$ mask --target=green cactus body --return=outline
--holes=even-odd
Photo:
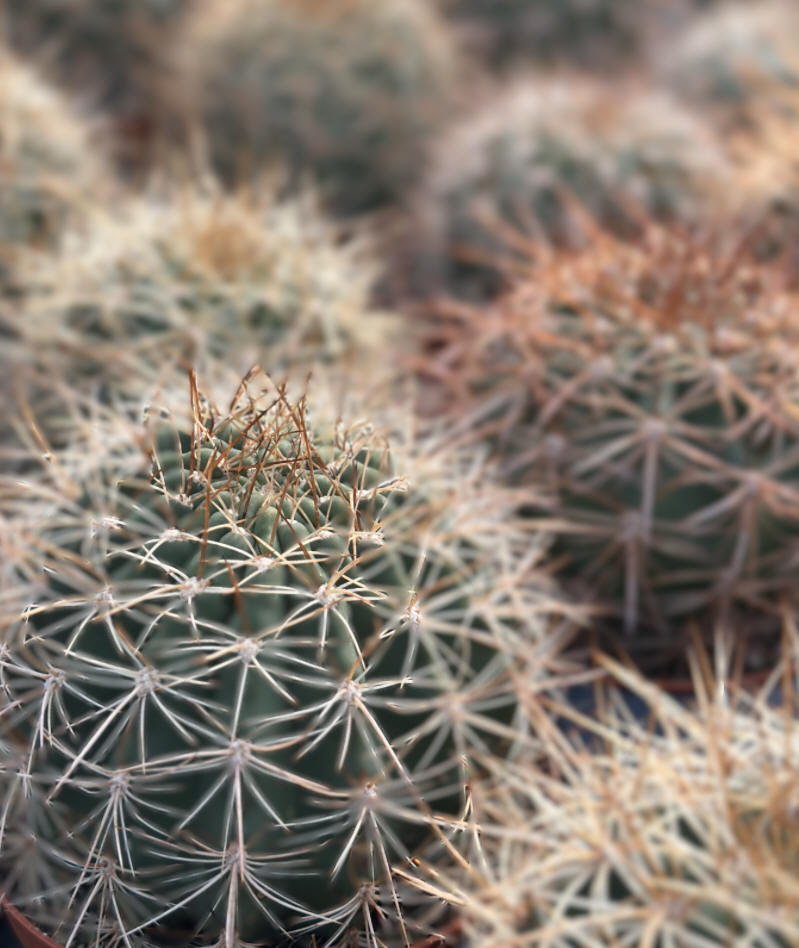
[[[62,507],[36,541],[45,557],[48,578],[22,624],[8,636],[2,657],[6,699],[1,733],[26,763],[4,779],[19,825],[36,825],[42,796],[59,819],[36,858],[58,881],[46,892],[31,892],[4,863],[5,891],[64,937],[96,932],[100,944],[158,939],[170,927],[234,946],[239,938],[270,944],[287,931],[315,931],[335,941],[352,927],[371,931],[371,906],[399,912],[391,868],[463,807],[464,782],[477,760],[520,739],[510,684],[510,635],[484,619],[481,599],[495,572],[462,536],[457,544],[436,534],[429,504],[392,473],[387,448],[360,431],[314,437],[300,409],[279,399],[261,409],[251,405],[214,425],[208,415],[190,433],[162,432],[154,443],[152,476],[87,481],[82,498]],[[34,790],[30,810],[17,793],[24,772]],[[56,893],[71,892],[67,912]]]
[[[546,0],[442,0],[442,8],[473,37],[474,44],[493,68],[502,69],[521,64],[561,58],[571,65],[625,67],[638,51],[638,28],[635,5],[627,0],[567,0],[555,4]]]
[[[548,526],[558,534],[552,551],[570,589],[599,608],[599,626],[645,661],[682,663],[691,625],[709,639],[720,633],[745,646],[745,663],[760,666],[780,640],[784,605],[796,606],[794,574],[799,527],[799,421],[790,324],[780,320],[781,302],[746,297],[746,273],[679,242],[672,260],[654,246],[626,250],[619,244],[605,261],[598,250],[543,266],[487,319],[469,343],[456,342],[458,379],[468,379],[497,451],[506,459],[508,476],[537,484],[550,494]],[[696,269],[694,285],[686,269],[668,273],[676,258]]]
[[[337,0],[333,3],[243,0],[232,4],[224,0],[213,11],[199,10],[195,26],[185,36],[186,86],[196,92],[198,112],[206,130],[212,164],[227,179],[245,179],[265,163],[285,162],[299,180],[312,175],[320,184],[334,209],[343,214],[363,212],[397,200],[416,178],[425,157],[426,142],[435,123],[442,119],[451,94],[452,55],[442,26],[424,4],[392,1],[378,4],[356,0]]]

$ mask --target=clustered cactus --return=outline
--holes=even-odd
[[[199,11],[184,38],[184,86],[192,91],[213,167],[226,179],[245,180],[264,163],[282,161],[298,179],[314,176],[337,212],[350,214],[369,210],[399,199],[420,172],[432,128],[443,119],[452,94],[453,53],[434,12],[415,0],[386,0],[378,5],[368,0],[223,0]]]
[[[0,712],[0,936],[22,916],[67,948],[433,948],[786,948],[799,943],[796,760],[799,528],[799,297],[784,261],[795,247],[797,19],[790,0],[652,0],[5,0],[0,2],[10,52],[0,48],[0,402]],[[23,53],[106,116],[88,124],[15,56]],[[568,70],[546,78],[530,73],[562,54]],[[399,299],[415,317],[403,325],[381,306]],[[701,6],[718,8],[671,41]]]
[[[496,100],[489,100],[475,114],[461,121],[439,144],[432,167],[417,195],[412,240],[424,281],[443,286],[461,296],[479,296],[496,291],[504,269],[511,270],[526,237],[569,246],[586,245],[590,229],[603,228],[629,239],[638,240],[644,222],[653,218],[670,223],[694,221],[729,174],[726,158],[704,125],[672,99],[654,91],[632,93],[621,85],[613,102],[598,96],[596,86],[573,79],[566,81],[533,79],[522,80]]]
[[[476,536],[460,526],[458,512],[393,471],[387,447],[366,428],[314,431],[302,405],[290,403],[280,389],[239,390],[226,417],[215,413],[194,390],[195,417],[192,429],[156,428],[149,443],[150,471],[138,469],[127,452],[122,470],[106,461],[48,506],[47,525],[29,538],[46,571],[27,610],[6,633],[0,657],[4,701],[0,729],[3,747],[2,886],[9,897],[68,943],[141,945],[171,929],[232,946],[309,931],[334,941],[352,926],[372,935],[381,916],[403,916],[391,868],[432,835],[445,842],[469,782],[494,754],[531,743],[514,701],[514,682],[543,620],[507,614],[502,603],[525,595],[502,582],[513,556],[510,523],[486,513]]]
[[[454,392],[448,404],[469,404],[482,418],[483,431],[506,462],[508,475],[549,490],[547,526],[559,535],[553,550],[567,585],[605,613],[604,628],[636,652],[641,661],[679,662],[692,623],[710,638],[733,635],[751,665],[770,659],[780,640],[785,607],[796,608],[795,570],[799,523],[799,420],[795,408],[799,378],[789,339],[795,339],[789,300],[781,299],[735,258],[658,233],[639,248],[612,243],[604,259],[596,248],[585,254],[550,258],[488,315],[457,309],[454,341],[437,357]]]

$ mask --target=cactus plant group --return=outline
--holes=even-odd
[[[457,510],[393,471],[387,446],[365,428],[315,432],[302,404],[290,403],[279,388],[239,390],[227,415],[217,414],[194,391],[195,421],[189,431],[163,425],[152,432],[146,466],[101,464],[47,510],[47,526],[30,537],[47,571],[34,600],[5,635],[1,658],[4,704],[0,726],[5,753],[2,881],[8,897],[69,943],[86,936],[101,944],[142,944],[172,928],[229,946],[307,932],[334,939],[352,927],[370,933],[381,914],[403,920],[391,866],[409,862],[416,845],[433,835],[444,841],[464,802],[465,785],[493,755],[531,742],[515,706],[513,685],[543,619],[505,615],[504,601],[525,595],[502,580],[513,554],[511,524],[485,514],[478,535],[462,528]],[[19,853],[33,846],[36,855],[23,863]]]
[[[0,943],[8,920],[42,943],[74,948],[683,948],[786,948],[799,942],[795,784],[799,530],[799,298],[791,271],[796,183],[796,11],[784,0],[285,0],[0,0],[0,142]]]

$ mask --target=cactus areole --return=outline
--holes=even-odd
[[[332,943],[349,927],[370,927],[377,905],[403,915],[390,866],[408,860],[414,847],[440,830],[436,814],[457,814],[462,806],[465,760],[499,740],[512,714],[503,649],[486,632],[469,594],[475,572],[438,542],[425,552],[415,539],[430,510],[390,469],[387,448],[370,442],[371,432],[335,430],[328,438],[312,434],[302,409],[279,397],[267,408],[247,407],[216,423],[207,414],[188,431],[160,431],[151,443],[152,474],[85,484],[82,499],[64,505],[40,540],[47,578],[40,600],[30,606],[2,654],[6,700],[0,736],[22,759],[17,776],[27,787],[7,804],[18,825],[37,826],[37,800],[52,822],[36,851],[42,877],[60,894],[47,920],[66,941],[93,936],[101,943],[149,944],[170,929],[233,946],[238,938],[271,945],[289,933],[315,932]],[[486,714],[467,716],[467,689],[482,681]],[[20,885],[8,895],[23,908],[42,895]]]

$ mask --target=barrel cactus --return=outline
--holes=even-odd
[[[626,66],[638,50],[638,8],[629,0],[564,0],[554,3],[543,0],[441,0],[441,6],[463,29],[472,44],[495,69],[559,57],[573,66],[576,62],[588,66]]]
[[[605,228],[622,237],[637,239],[647,218],[681,223],[695,220],[728,174],[724,154],[704,125],[669,97],[655,92],[631,92],[624,86],[605,88],[593,84],[533,78],[522,80],[457,125],[439,142],[431,171],[417,193],[410,242],[417,258],[421,282],[444,287],[461,295],[479,296],[497,290],[504,267],[511,268],[525,237],[540,238],[557,245],[581,245],[592,226]]]
[[[31,527],[29,541],[45,570],[39,593],[5,635],[2,650],[5,817],[1,886],[14,903],[67,943],[152,945],[175,937],[234,948],[242,940],[273,945],[292,932],[338,944],[354,929],[371,945],[385,944],[378,930],[406,932],[393,866],[412,867],[412,853],[430,835],[444,840],[465,802],[466,782],[496,754],[532,743],[514,700],[514,680],[534,646],[544,615],[518,568],[526,553],[511,522],[472,495],[467,516],[452,489],[446,503],[428,484],[413,484],[393,469],[387,445],[366,426],[315,431],[302,405],[289,402],[281,390],[251,382],[236,394],[228,414],[218,413],[193,390],[194,426],[154,428],[143,465],[100,463],[44,511],[44,523]],[[26,847],[33,852],[23,866],[17,856]],[[518,620],[507,606],[511,601],[523,611]]]
[[[170,42],[189,8],[191,0],[37,0],[36,4],[22,0],[5,0],[2,11],[6,35],[14,48],[25,54],[37,53],[48,66],[56,79],[93,101],[96,106],[125,111],[143,107],[168,75]]]
[[[581,730],[579,738],[563,739],[552,762],[559,780],[537,759],[497,766],[492,782],[476,786],[470,837],[474,838],[471,875],[439,853],[428,867],[430,885],[458,910],[466,945],[497,948],[512,944],[521,948],[626,945],[720,948],[741,944],[787,948],[799,940],[799,850],[793,828],[797,804],[797,736],[795,710],[775,686],[777,675],[753,696],[730,680],[714,682],[713,691],[701,690],[694,708],[625,668],[608,663],[613,683],[601,689],[603,700],[596,717],[582,716],[563,703],[554,710]],[[647,708],[643,721],[629,712],[633,698]],[[795,669],[780,665],[780,672],[795,683]]]
[[[194,368],[209,374],[217,364],[241,372],[259,360],[277,374],[295,367],[301,375],[332,360],[345,367],[390,336],[392,319],[369,304],[370,289],[377,272],[364,241],[343,239],[337,227],[327,222],[310,195],[279,201],[265,184],[259,198],[174,190],[163,199],[156,195],[123,201],[112,213],[98,214],[85,234],[75,234],[57,254],[27,257],[19,266],[19,279],[25,288],[25,300],[0,316],[8,342],[0,361],[30,395],[33,413],[43,430],[63,443],[67,433],[55,434],[65,417],[65,398],[57,383],[62,379],[76,392],[110,403],[139,403],[176,372]]]
[[[791,298],[783,298],[735,256],[663,234],[636,247],[620,243],[548,260],[493,310],[456,311],[456,323],[432,367],[450,392],[446,402],[464,407],[464,397],[481,418],[480,429],[506,461],[507,476],[548,487],[548,526],[559,534],[553,549],[565,583],[599,610],[598,627],[646,663],[683,668],[684,646],[693,625],[706,637],[742,651],[749,666],[767,662],[779,640],[786,611],[797,607],[794,573],[799,542],[799,391]]]
[[[193,100],[207,143],[212,166],[227,179],[245,179],[265,164],[285,163],[298,178],[316,177],[336,211],[347,214],[369,210],[399,199],[421,169],[432,128],[445,117],[452,91],[453,56],[446,32],[426,3],[409,0],[388,0],[378,4],[363,0],[223,0],[200,8],[184,34],[182,59],[186,93]]]

